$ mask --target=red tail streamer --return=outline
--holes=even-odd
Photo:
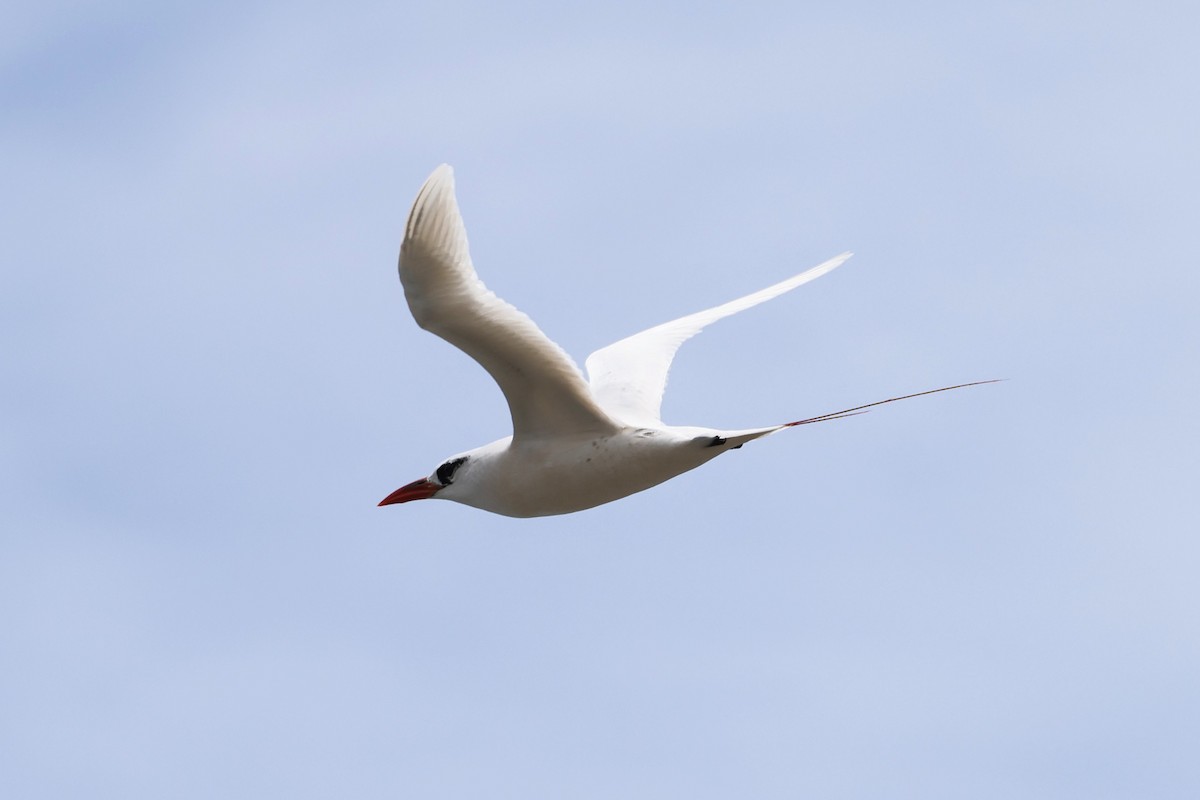
[[[890,398],[847,409],[797,421],[787,423],[780,427],[789,427],[844,418],[866,413],[865,409],[906,399],[957,389],[1000,382],[1004,379],[992,379],[961,384]]]

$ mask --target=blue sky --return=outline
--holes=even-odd
[[[0,41],[0,219],[0,520],[0,790],[8,797],[651,797],[1194,798],[1200,790],[1200,543],[1197,539],[1197,216],[1200,173],[1195,10],[1186,3],[606,4],[585,11],[556,4],[133,4],[43,3],[8,12]],[[454,164],[477,269],[491,288],[530,315],[576,358],[629,333],[768,285],[849,248],[858,255],[842,269],[789,295],[714,326],[681,350],[663,406],[667,422],[725,427],[766,425],[948,383],[1004,376],[1007,383],[914,401],[768,438],[656,489],[576,516],[512,521],[446,502],[375,508],[378,499],[451,455],[508,433],[501,394],[477,365],[411,322],[394,271],[404,217],[421,180],[441,161]]]

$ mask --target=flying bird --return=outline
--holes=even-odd
[[[870,406],[991,381],[963,384],[890,399],[816,417],[761,428],[730,430],[665,425],[659,413],[670,365],[679,346],[713,322],[776,297],[832,271],[851,257],[848,251],[791,278],[741,298],[643,331],[592,353],[586,360],[587,381],[573,360],[527,316],[488,290],[478,277],[470,259],[465,227],[457,204],[452,167],[441,164],[421,187],[409,216],[399,256],[399,273],[409,308],[417,324],[459,348],[487,370],[505,395],[512,419],[513,435],[444,460],[430,475],[400,487],[381,501],[380,506],[430,498],[450,500],[511,517],[530,517],[571,513],[620,499],[678,476],[746,443],[786,428],[858,414]]]

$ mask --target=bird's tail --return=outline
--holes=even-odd
[[[906,399],[968,387],[1000,382],[1004,379],[990,379],[949,386],[890,398],[842,410],[791,422],[778,426],[775,430],[809,424],[839,419],[866,413],[869,408]]]
[[[732,448],[739,447],[745,443],[774,433],[784,429],[804,425],[841,419],[866,413],[868,409],[876,406],[931,394],[975,386],[1000,382],[1004,379],[992,379],[954,385],[890,398],[838,411],[764,428],[728,432],[721,436],[725,441],[720,443]]]

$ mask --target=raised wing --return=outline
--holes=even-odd
[[[514,439],[557,436],[575,433],[614,430],[617,426],[595,402],[576,364],[525,315],[489,291],[479,279],[471,263],[466,232],[455,198],[452,168],[443,164],[432,173],[418,194],[409,216],[399,258],[399,273],[409,307],[418,325],[451,343],[479,362],[492,376],[507,399],[513,423]]]
[[[586,360],[586,367],[593,394],[603,409],[617,419],[628,424],[648,426],[661,425],[660,414],[661,402],[673,358],[680,345],[713,322],[771,299],[832,271],[853,254],[846,252],[801,274],[754,293],[713,308],[662,324],[626,338],[592,353]]]

